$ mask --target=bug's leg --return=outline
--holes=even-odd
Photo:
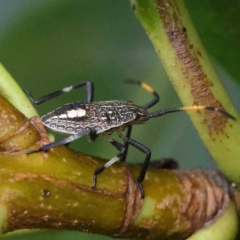
[[[129,144],[128,142],[124,142],[125,151],[120,160],[120,161],[125,162],[126,161],[126,157],[128,152]],[[130,138],[132,130],[132,125],[131,125],[127,127],[127,132],[125,136],[125,137]]]
[[[150,108],[156,104],[160,99],[160,98],[157,92],[151,87],[147,84],[143,82],[136,80],[130,79],[125,80],[126,83],[131,84],[136,84],[140,86],[147,91],[154,95],[154,98],[149,102],[144,105],[143,104],[143,108],[147,108],[146,109]]]
[[[119,153],[117,155],[107,162],[102,166],[98,168],[94,171],[93,178],[92,188],[94,188],[96,186],[97,180],[97,175],[98,175],[104,171],[106,169],[112,165],[116,162],[120,160],[122,156],[125,152],[125,148],[124,145],[112,139],[111,138],[110,142],[113,146],[119,150]]]
[[[91,102],[93,101],[94,91],[94,87],[92,82],[86,81],[81,83],[67,87],[64,88],[58,91],[53,92],[38,99],[34,99],[30,91],[26,89],[24,91],[28,97],[29,99],[32,103],[37,105],[54,98],[60,95],[71,91],[78,88],[85,86],[86,88],[86,90],[87,102]]]
[[[123,142],[127,142],[134,147],[138,149],[142,152],[146,154],[146,157],[143,164],[139,175],[137,179],[137,182],[141,191],[142,199],[144,196],[144,191],[141,185],[141,183],[144,179],[148,168],[151,156],[151,151],[146,147],[140,143],[130,138],[128,138],[120,134],[119,136],[125,141]]]
[[[72,135],[59,141],[47,144],[36,150],[32,150],[28,152],[27,151],[27,155],[34,153],[40,152],[42,151],[46,151],[50,149],[58,146],[67,144],[85,135],[88,135],[95,134],[96,130],[92,128],[90,128],[86,130],[74,135]]]

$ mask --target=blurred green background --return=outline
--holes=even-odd
[[[122,84],[124,79],[129,78],[142,80],[154,87],[161,97],[161,102],[151,110],[176,107],[182,105],[173,89],[162,65],[149,40],[140,24],[133,14],[128,0],[0,0],[0,61],[12,75],[22,88],[31,90],[36,98],[61,88],[87,80],[94,82],[95,86],[95,101],[116,99],[131,100],[137,104],[142,105],[152,98],[150,94],[135,86]],[[204,44],[215,66],[238,109],[240,109],[240,74],[238,65],[240,61],[240,0],[232,0],[230,4],[228,0],[203,0],[196,5],[196,1],[186,0],[186,5]],[[215,167],[212,160],[191,123],[186,113],[176,113],[176,114],[150,120],[147,124],[134,127],[132,138],[151,148],[153,160],[165,157],[171,157],[176,159],[182,168],[211,168]],[[72,143],[71,147],[83,152],[109,159],[118,153],[105,139],[99,138],[95,143],[89,143],[85,137]],[[8,237],[10,239],[62,239],[93,239],[93,235],[64,231],[45,231],[41,233],[33,233],[25,235]],[[42,115],[66,103],[78,100],[85,101],[85,90],[81,89],[57,98],[44,104],[37,106],[38,113]],[[144,160],[144,155],[131,147],[128,158],[132,163]],[[100,235],[97,239],[109,239]]]

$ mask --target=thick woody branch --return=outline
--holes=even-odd
[[[57,147],[48,151],[27,156],[26,152],[30,149],[34,149],[48,142],[47,134],[39,118],[35,117],[28,120],[1,96],[0,101],[0,124],[1,128],[0,145],[0,202],[5,214],[1,214],[1,220],[3,233],[25,228],[32,229],[36,228],[53,229],[70,229],[103,234],[116,237],[140,239],[185,239],[196,231],[216,221],[224,215],[229,206],[231,196],[238,196],[239,192],[219,173],[196,170],[189,171],[149,169],[143,184],[145,192],[145,199],[141,198],[139,190],[135,182],[141,167],[123,164],[116,164],[99,175],[96,188],[91,188],[93,171],[105,162],[101,159],[76,152],[64,146]],[[232,232],[236,231],[236,217],[233,217]]]

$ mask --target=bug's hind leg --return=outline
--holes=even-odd
[[[92,188],[94,188],[96,186],[97,182],[97,175],[98,175],[104,171],[106,169],[112,165],[116,162],[120,160],[124,154],[126,150],[124,145],[112,139],[111,138],[110,142],[113,146],[119,150],[119,153],[117,155],[107,162],[102,166],[98,168],[94,171],[93,178]]]
[[[29,90],[25,89],[24,91],[27,96],[32,103],[37,105],[49,100],[50,100],[60,95],[71,91],[78,88],[85,86],[86,88],[86,90],[87,102],[91,102],[93,101],[94,93],[94,87],[92,82],[86,81],[78,84],[67,87],[66,87],[62,89],[46,95],[38,99],[34,99],[31,92]]]
[[[32,150],[28,152],[27,151],[27,155],[34,153],[40,152],[42,151],[46,151],[52,148],[62,145],[68,144],[73,141],[81,137],[86,135],[90,135],[91,137],[92,133],[94,135],[96,134],[96,130],[92,128],[91,128],[86,129],[86,130],[74,135],[72,135],[59,141],[47,144],[36,150]]]

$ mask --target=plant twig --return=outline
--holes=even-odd
[[[240,150],[239,146],[240,138],[240,126],[239,115],[235,108],[210,61],[204,48],[202,45],[182,0],[131,0],[132,7],[137,17],[145,29],[156,50],[156,51],[164,65],[175,89],[184,105],[193,105],[191,104],[213,106],[225,110],[236,117],[237,121],[232,121],[214,112],[188,112],[205,145],[220,169],[230,178],[238,184],[240,183],[239,172],[240,174],[240,166],[239,162]]]

